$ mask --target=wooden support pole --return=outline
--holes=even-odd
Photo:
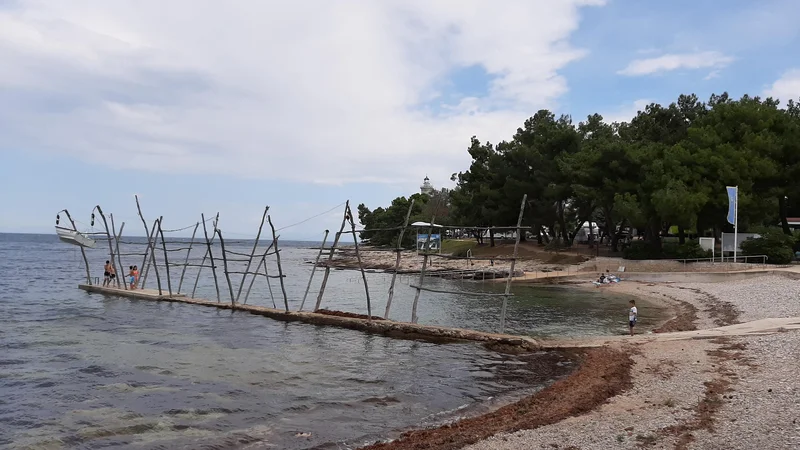
[[[278,237],[276,234],[275,229],[270,216],[266,216],[271,229],[273,237],[273,241],[276,258],[278,273],[285,306],[285,311],[289,313],[288,299],[285,287],[285,285],[281,262],[280,254],[278,246]]]
[[[334,256],[338,242],[343,232],[347,219],[347,211],[349,208],[349,199],[346,203],[341,226],[339,232],[336,234],[328,256],[326,268],[318,295],[314,311],[320,310],[320,308],[324,293],[330,273],[330,264]]]
[[[514,274],[515,267],[518,254],[518,249],[521,238],[521,232],[522,234],[521,226],[528,194],[525,194],[521,203],[520,210],[517,223],[515,244],[510,269],[506,283],[504,295],[501,309],[500,328],[500,333],[505,332],[505,324],[508,298],[510,295],[511,284]]]
[[[144,255],[145,261],[141,270],[141,283],[137,284],[139,288],[143,289],[145,286],[151,264],[154,259],[151,254],[149,250],[155,250],[155,246],[157,242],[156,233],[156,223],[155,219],[149,231],[148,246],[145,248],[147,249]],[[146,233],[148,228],[145,228]]]
[[[192,292],[191,297],[194,298],[201,273],[207,258],[211,257],[212,270],[214,277],[217,295],[217,301],[220,302],[220,297],[218,285],[216,279],[215,267],[214,264],[212,250],[213,239],[215,238],[215,234],[212,233],[211,240],[209,240],[205,224],[204,214],[201,214],[201,218],[207,247],[206,251],[200,265],[196,278]],[[213,224],[216,230],[219,214],[218,212]]]
[[[80,248],[85,265],[87,281],[87,284],[92,285],[91,274],[88,259],[85,250],[82,245]],[[67,209],[63,209],[62,212],[64,212],[71,224],[74,231],[79,232],[74,221],[71,216]]]
[[[117,234],[114,220],[113,213],[110,213],[109,216],[112,226],[112,231],[114,236],[116,252],[117,257],[120,269],[122,270],[123,265],[121,259],[119,245],[120,237],[124,228],[125,222],[122,223],[120,229],[119,234]],[[114,268],[115,272],[115,277],[118,288],[120,284],[120,276],[118,272]],[[123,281],[122,284],[125,288],[125,290],[128,290],[128,284]]]
[[[359,249],[358,240],[353,215],[348,203],[346,208],[348,220],[351,225],[351,232],[353,237],[355,252],[364,285],[366,297],[367,312],[368,320],[372,320],[371,307],[371,302],[367,279],[360,254]]]
[[[314,275],[316,270],[326,242],[329,234],[329,230],[325,230],[324,237],[317,256],[313,265],[312,270],[300,307],[298,311],[302,311],[308,295],[312,282]]]
[[[148,228],[142,212],[138,198],[138,195],[135,195],[135,200],[137,208],[138,214],[143,224],[146,235],[148,242],[144,255],[141,269],[142,273],[140,288],[144,288],[146,281],[148,273],[149,268],[148,261],[148,257],[152,247],[151,244],[152,237],[155,231],[155,221],[153,224],[152,229],[148,230]]]
[[[187,267],[188,267],[188,263],[193,244],[195,240],[196,233],[199,227],[199,221],[194,228],[187,252],[185,262],[181,274],[177,291],[177,294],[181,292],[182,285]]]
[[[104,223],[104,226],[108,241],[110,256],[110,262],[113,268],[116,273],[115,253],[112,244],[112,238],[105,215],[102,211],[101,207],[98,205],[93,209],[96,209],[100,215]],[[119,280],[116,281],[119,283]]]
[[[414,299],[412,305],[412,323],[417,323],[418,320],[417,311],[418,302],[421,294],[424,281],[424,276],[429,257],[428,254],[429,245],[434,225],[435,225],[436,211],[434,211],[424,247],[423,259],[418,286],[415,287],[416,290]]]
[[[250,255],[248,262],[240,283],[236,297],[236,301],[238,302],[247,276],[247,272],[249,272],[252,263],[253,257],[258,246],[262,229],[264,225],[266,216],[267,216],[269,210],[269,206],[267,206],[262,216],[262,220],[258,229],[253,248]]]
[[[150,264],[153,268],[156,275],[157,287],[160,296],[163,294],[160,276],[158,269],[155,253],[155,244],[154,239],[149,241],[150,255]],[[156,231],[157,221],[154,221],[152,229],[153,231],[152,236],[155,236]]]
[[[273,296],[270,282],[269,281],[269,277],[268,270],[266,266],[266,257],[270,250],[273,246],[274,242],[270,244],[261,258],[259,264],[254,272],[258,273],[262,266],[263,265],[265,269],[265,273],[269,289],[270,295],[272,299],[273,307],[276,307]],[[245,295],[244,304],[246,304],[253,285],[256,278],[255,274],[252,278]]]
[[[216,227],[215,231],[219,237],[220,244],[221,248],[221,252],[223,260],[223,266],[224,272],[227,282],[229,289],[232,306],[235,308],[235,300],[232,285],[230,279],[229,271],[228,267],[224,241],[221,230]]]
[[[158,220],[158,233],[161,239],[164,256],[166,272],[166,276],[169,295],[170,297],[172,296],[171,281],[170,270],[169,265],[168,254],[161,224],[163,220],[163,215]]]
[[[384,316],[384,319],[388,319],[391,305],[394,294],[394,288],[401,260],[402,242],[406,228],[407,228],[414,205],[415,199],[411,199],[410,205],[402,228],[399,236],[396,251],[396,259],[395,266],[390,285],[388,293],[388,298]]]

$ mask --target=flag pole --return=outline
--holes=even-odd
[[[735,188],[735,192],[734,213],[734,263],[737,263],[738,235],[738,196],[739,198],[738,191],[738,184]]]

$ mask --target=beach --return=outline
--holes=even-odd
[[[787,277],[772,275],[747,280],[721,283],[621,283],[609,288],[621,294],[633,294],[674,306],[675,316],[660,328],[666,332],[641,335],[552,341],[550,345],[564,349],[582,347],[587,349],[582,366],[571,376],[554,384],[517,405],[512,405],[488,415],[445,427],[408,433],[405,439],[372,447],[384,449],[424,448],[485,450],[526,449],[625,449],[648,448],[671,449],[772,449],[795,448],[800,444],[800,415],[795,407],[800,401],[800,387],[795,374],[800,353],[800,282]],[[734,324],[752,322],[756,325],[744,332]],[[797,318],[777,321],[788,325],[776,327],[769,319]],[[693,338],[687,334],[695,333],[706,338]]]

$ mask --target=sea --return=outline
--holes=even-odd
[[[76,287],[87,279],[80,248],[60,242],[55,235],[0,234],[0,448],[55,448],[218,449],[227,448],[348,449],[395,437],[409,428],[432,426],[483,412],[532,393],[569,374],[577,366],[573,356],[559,351],[509,355],[488,350],[478,343],[437,343],[391,338],[346,329],[278,321],[244,312],[87,293]],[[514,285],[508,307],[507,331],[539,337],[570,337],[625,333],[628,297],[597,289]],[[320,243],[278,241],[284,287],[278,278],[248,277],[231,273],[230,285],[222,272],[218,242],[212,248],[218,268],[219,301],[230,302],[232,295],[255,305],[301,307]],[[483,295],[502,292],[503,284],[429,278],[424,285],[461,294],[422,293],[418,309],[419,323],[498,331],[501,297]],[[218,297],[211,269],[199,267],[207,250],[204,242],[197,242],[167,237],[168,279],[161,251],[157,255],[161,288],[215,301]],[[367,314],[365,284],[358,270],[331,270],[321,308]],[[398,275],[390,318],[409,322],[417,275]],[[383,315],[392,275],[373,271],[366,275],[373,315]],[[244,271],[255,241],[226,239],[230,272]],[[124,270],[134,264],[143,269],[145,239],[123,237],[119,252]],[[86,250],[92,279],[102,279],[103,265],[109,257],[108,241],[98,240],[96,248]],[[313,309],[325,269],[317,269],[303,310]],[[645,329],[663,312],[643,307],[641,321]],[[266,259],[269,275],[278,275],[276,254]],[[146,289],[158,286],[152,269],[145,280]],[[262,255],[270,241],[254,247]]]

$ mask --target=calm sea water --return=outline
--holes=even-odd
[[[413,425],[437,423],[478,409],[499,398],[512,398],[540,388],[572,370],[573,362],[561,353],[545,352],[519,357],[496,354],[476,344],[437,344],[385,338],[349,330],[281,322],[245,313],[89,294],[75,288],[85,277],[80,251],[50,236],[0,234],[0,448],[53,448],[126,446],[133,448],[349,448],[386,437]],[[515,287],[516,296],[509,302],[509,331],[554,336],[624,332],[626,298],[611,296],[606,291]],[[419,309],[420,322],[495,331],[500,301],[491,297],[423,293]],[[281,255],[290,307],[298,309],[316,253],[308,244],[282,243]],[[366,314],[363,280],[356,271],[332,271],[322,307]],[[391,317],[409,321],[414,290],[408,286],[416,277],[400,276]],[[374,273],[368,276],[374,314],[383,315],[390,275]],[[497,292],[503,286],[431,279],[428,285],[474,292]],[[272,306],[268,284],[260,277],[254,284],[248,303]],[[100,276],[108,253],[105,242],[98,242],[98,248],[88,251],[93,276]],[[132,239],[122,249],[124,266],[142,263],[140,240]],[[198,297],[217,298],[211,273],[204,268],[197,291]],[[187,269],[181,292],[191,292],[198,268]],[[229,241],[227,249],[249,254],[253,243]],[[319,269],[305,309],[312,308],[322,273]],[[220,277],[222,302],[231,300],[224,276]],[[276,303],[284,302],[278,281],[271,281]],[[169,252],[172,262],[184,262],[186,251]],[[173,268],[170,278],[175,291],[182,271]],[[196,246],[189,260],[199,262],[204,249]],[[230,275],[236,295],[242,275]],[[230,270],[241,270],[245,263],[232,261]],[[271,275],[278,272],[272,256],[268,266]],[[146,285],[156,286],[152,272]],[[642,308],[645,326],[648,308]],[[177,242],[169,248],[186,247]]]

